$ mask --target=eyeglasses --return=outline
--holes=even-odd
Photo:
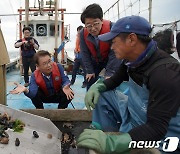
[[[25,31],[24,34],[29,34],[30,32],[29,31]]]
[[[96,27],[98,27],[100,23],[98,22],[94,22],[94,24],[87,24],[85,27],[88,29],[92,29],[94,27],[98,28]]]
[[[52,60],[47,61],[49,62],[44,62],[42,65],[45,67],[51,64],[52,62]]]

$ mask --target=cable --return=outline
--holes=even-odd
[[[126,15],[125,3],[124,0],[123,1],[124,10],[120,13],[121,14],[123,12],[125,12],[125,17]]]
[[[64,13],[58,13],[61,14],[73,15],[71,14],[75,15],[79,15],[83,13],[81,13],[75,12],[77,13],[69,12],[70,13],[66,12],[62,12]],[[19,16],[19,14],[0,14],[0,17],[7,16]],[[31,12],[30,15],[33,15]],[[26,14],[21,14],[24,15]]]
[[[10,0],[9,1],[9,2],[11,9],[14,15],[14,12],[12,4]],[[17,25],[18,23],[18,22],[16,18],[17,17],[14,17],[16,21]]]
[[[70,102],[73,108],[75,109],[75,108],[72,102]]]
[[[138,14],[139,16],[141,11],[140,6],[140,0],[139,1],[139,10]]]
[[[153,24],[153,27],[161,27],[169,25],[176,24],[179,22],[180,22],[180,20],[177,21],[168,23],[160,24]]]
[[[118,20],[123,12],[126,17],[127,15],[127,10],[130,9],[131,9],[131,15],[133,15],[133,6],[137,3],[139,3],[139,7],[138,10],[139,8],[137,15],[138,15],[142,12],[147,10],[149,9],[145,9],[141,11],[141,10],[140,6],[141,8],[140,1],[141,0],[135,0],[133,3],[132,0],[130,0],[129,6],[128,4],[126,8],[125,1],[126,0],[121,1],[123,2],[123,7],[124,9],[120,12],[119,13],[119,9],[117,14],[118,18]],[[117,4],[118,7],[119,3],[120,0],[117,1],[104,12],[104,15],[107,15],[105,14],[110,12],[111,9],[113,11],[114,6]],[[114,19],[115,18],[114,15],[115,17],[114,13],[112,18]]]
[[[132,8],[133,4],[132,4],[131,0],[130,1],[130,5],[129,3],[131,10],[131,16],[132,14]]]

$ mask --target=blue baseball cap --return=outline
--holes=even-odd
[[[144,18],[139,16],[128,16],[120,19],[113,25],[110,31],[110,32],[100,35],[97,37],[102,41],[107,41],[111,40],[121,33],[133,33],[143,35],[147,35],[148,37],[151,32],[151,26],[148,21]]]

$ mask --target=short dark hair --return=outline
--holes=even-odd
[[[157,43],[158,48],[168,53],[168,54],[172,54],[174,52],[170,49],[173,47],[173,31],[170,29],[165,29],[165,30],[157,32],[153,38],[153,41],[154,39]]]
[[[41,50],[37,52],[36,53],[34,56],[34,60],[36,64],[39,64],[39,58],[42,57],[49,55],[47,56],[51,57],[51,55],[48,51],[42,50]]]
[[[83,26],[81,25],[77,27],[77,31],[83,29]]]
[[[81,15],[81,21],[84,25],[85,23],[85,19],[88,18],[94,18],[95,19],[96,18],[103,19],[103,13],[102,9],[99,4],[93,3],[95,4],[92,4],[86,7],[82,14]]]
[[[180,40],[180,32],[178,32],[176,36],[176,39],[179,40]]]
[[[152,39],[150,36],[146,35],[144,35],[136,34],[138,39],[144,44],[148,44]],[[128,35],[132,33],[121,33],[118,35],[121,39],[125,40],[128,36]]]
[[[24,27],[23,30],[23,34],[25,30],[28,30],[30,33],[31,29],[30,27]]]
[[[177,40],[176,45],[177,51],[180,52],[180,32],[178,34],[177,32],[176,38],[176,42]]]

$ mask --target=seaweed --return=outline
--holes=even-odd
[[[14,132],[22,132],[24,129],[25,125],[22,121],[17,119],[15,120],[11,120],[11,117],[6,113],[3,114],[3,116],[0,112],[0,143],[3,144],[8,144],[9,140],[9,136],[6,131],[9,127],[9,129],[13,129]],[[17,141],[16,141],[17,143],[19,142]],[[19,143],[20,145],[20,142]]]
[[[16,119],[13,124],[12,128],[14,131],[15,132],[22,132],[24,129],[25,124],[20,120]]]

